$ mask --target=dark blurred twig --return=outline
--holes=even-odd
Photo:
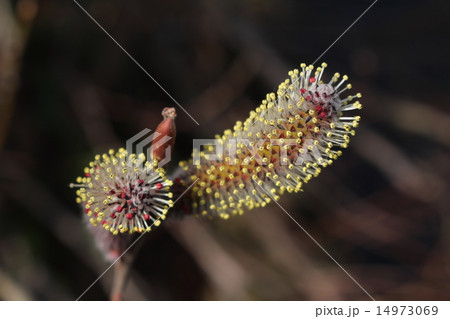
[[[220,299],[249,299],[245,290],[246,284],[250,277],[249,273],[226,251],[220,245],[201,223],[192,218],[187,218],[181,223],[177,222],[173,222],[168,229],[174,237],[183,246],[194,256],[199,265],[207,275],[212,283],[217,286],[217,291],[221,293]]]
[[[8,0],[0,0],[0,114],[0,149],[2,149],[7,135],[13,113],[16,91],[19,85],[19,75],[21,64],[21,59],[31,26],[37,11],[37,3],[33,0],[22,0],[18,1],[15,13]]]
[[[32,298],[25,289],[24,289],[16,282],[11,278],[0,267],[0,282],[2,283],[0,286],[0,300],[17,301],[27,301],[32,300]]]

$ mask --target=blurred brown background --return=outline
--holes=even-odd
[[[450,296],[450,209],[449,185],[450,173],[449,54],[448,1],[380,1],[319,60],[328,62],[328,73],[348,74],[355,90],[363,94],[362,124],[344,155],[306,186],[304,193],[285,195],[279,203],[377,300],[448,300]],[[123,146],[126,140],[144,128],[156,129],[162,108],[175,104],[72,1],[0,0],[0,300],[75,300],[108,266],[97,252],[83,226],[73,190],[68,187],[96,153]],[[118,42],[187,109],[201,125],[197,125],[178,108],[176,148],[170,170],[190,155],[193,138],[210,138],[246,118],[249,112],[299,64],[313,62],[373,1],[216,0],[112,1],[79,1]],[[141,300],[368,300],[368,296],[289,219],[275,204],[226,221],[188,218],[181,221],[166,221],[159,230],[146,235],[146,243],[137,258],[124,299]],[[108,300],[112,273],[108,273],[81,298],[85,300]]]

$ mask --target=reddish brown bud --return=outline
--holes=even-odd
[[[156,132],[159,133],[153,141],[151,146],[151,150],[152,158],[158,161],[161,161],[167,157],[166,152],[166,148],[170,153],[172,153],[176,135],[176,128],[175,123],[176,113],[175,108],[164,108],[162,112],[163,117],[163,121],[157,126]]]

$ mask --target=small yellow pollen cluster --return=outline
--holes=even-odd
[[[346,148],[360,121],[360,116],[350,115],[344,117],[344,112],[361,109],[361,105],[357,100],[362,94],[351,95],[345,98],[341,98],[342,93],[351,88],[351,84],[343,85],[349,78],[336,73],[327,84],[321,80],[326,65],[324,62],[321,67],[316,68],[302,64],[300,69],[289,72],[290,78],[281,83],[276,94],[268,94],[259,107],[252,111],[246,122],[237,122],[233,130],[226,130],[222,136],[217,136],[215,145],[210,145],[198,153],[195,149],[192,161],[179,163],[189,174],[191,181],[198,180],[191,191],[192,213],[199,215],[218,216],[225,219],[244,212],[244,208],[251,209],[265,205],[285,192],[297,192],[302,190],[302,186],[312,178],[319,175],[322,168],[328,166],[342,154],[340,148]]]
[[[116,235],[120,233],[129,233],[150,231],[152,226],[157,226],[165,219],[167,211],[173,205],[172,195],[169,191],[172,181],[165,179],[164,169],[157,167],[157,162],[147,162],[144,154],[129,154],[123,148],[116,151],[110,150],[108,154],[96,155],[94,160],[84,170],[84,177],[77,177],[77,184],[71,184],[71,188],[76,186],[77,202],[83,205],[86,215],[90,217],[90,222],[96,227],[99,223],[107,230]]]

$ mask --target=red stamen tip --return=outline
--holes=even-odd
[[[144,218],[145,220],[149,220],[150,219],[150,215],[148,214],[144,214]]]
[[[325,118],[327,116],[326,112],[321,112],[319,115],[320,118]]]
[[[163,187],[162,183],[157,183],[156,186],[157,189],[162,189]]]
[[[315,77],[311,77],[309,80],[310,84],[311,83],[317,82],[316,81]]]
[[[302,88],[303,89],[300,89],[301,94],[302,94],[306,93],[306,89]]]
[[[317,112],[320,112],[324,109],[319,105],[317,106],[315,107],[317,108],[315,108]]]
[[[115,213],[111,213],[110,216],[111,218],[115,219],[116,218],[116,214]]]
[[[117,212],[121,212],[123,209],[123,207],[122,206],[118,206],[116,209]]]
[[[132,219],[133,218],[133,214],[131,213],[127,213],[126,216],[127,219]]]

